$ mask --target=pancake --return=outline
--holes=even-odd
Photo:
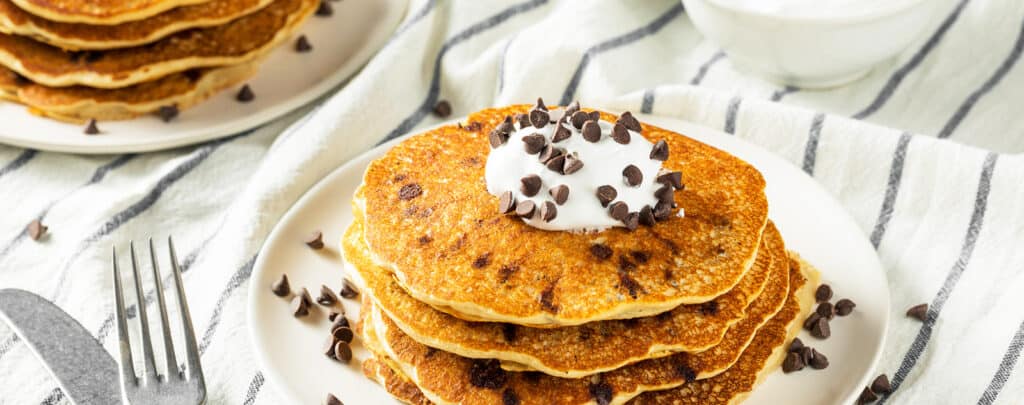
[[[504,322],[537,327],[577,325],[593,321],[651,316],[683,304],[704,303],[732,289],[752,266],[768,216],[763,177],[754,167],[727,153],[687,137],[646,124],[641,134],[653,143],[665,139],[671,152],[664,168],[681,171],[686,189],[675,193],[675,201],[686,213],[632,232],[618,227],[597,233],[550,232],[531,227],[519,219],[498,214],[498,198],[486,192],[483,170],[489,149],[487,133],[507,116],[528,111],[532,106],[522,105],[483,110],[468,117],[469,125],[439,127],[403,141],[369,166],[354,202],[366,215],[366,239],[375,261],[394,271],[397,280],[414,298],[467,320]],[[596,243],[610,248],[615,254],[605,261],[590,252]],[[398,199],[400,188],[416,185],[423,192],[411,199]],[[614,121],[615,117],[603,112],[602,119]]]
[[[172,9],[145,19],[114,25],[96,25],[56,22],[31,14],[14,5],[12,0],[0,0],[0,32],[27,37],[67,50],[98,50],[130,47],[150,43],[173,33],[187,29],[220,25],[258,10],[270,4],[272,0],[215,0],[199,4]]]
[[[65,121],[80,122],[90,119],[105,120],[121,120],[155,112],[164,106],[176,106],[180,111],[193,106],[222,90],[236,85],[248,79],[258,70],[258,60],[241,64],[217,68],[202,69],[169,75],[154,81],[119,89],[98,89],[82,86],[60,87],[56,88],[34,84],[20,77],[13,71],[0,67],[0,97],[26,105],[32,113]]]
[[[388,359],[387,364],[398,365],[395,370],[414,382],[426,397],[436,403],[499,403],[508,391],[524,404],[584,404],[595,400],[601,403],[622,403],[644,392],[676,388],[715,385],[715,378],[733,365],[756,335],[771,336],[769,351],[782,346],[798,331],[802,320],[810,310],[813,303],[813,291],[817,284],[817,272],[808,266],[790,268],[787,285],[766,287],[767,299],[755,301],[758,311],[729,331],[722,344],[702,353],[694,354],[684,353],[638,363],[609,372],[581,379],[565,379],[534,372],[505,372],[492,360],[472,360],[422,345],[405,335],[365,297],[361,316],[364,320],[362,331],[363,340],[377,359]]]
[[[184,31],[144,46],[104,51],[70,52],[23,37],[0,33],[0,63],[37,83],[54,87],[81,85],[99,88],[118,88],[153,80],[169,74],[195,68],[241,64],[258,58],[291,35],[317,7],[318,0],[275,0],[272,4],[254,13],[220,26]]]
[[[373,358],[365,360],[362,364],[362,370],[365,375],[386,389],[390,394],[403,403],[413,405],[426,405],[433,403],[422,394],[422,392],[405,376],[397,371],[397,366],[390,366],[383,361]]]
[[[356,220],[345,234],[343,248],[345,260],[355,271],[362,288],[403,332],[420,343],[466,357],[502,360],[504,368],[518,371],[524,369],[537,370],[554,376],[576,378],[614,369],[642,360],[665,356],[677,352],[700,352],[718,344],[731,326],[743,319],[747,309],[770,282],[786,283],[788,270],[784,245],[779,234],[771,224],[765,232],[764,247],[760,250],[754,266],[734,289],[714,300],[715,311],[701,304],[684,305],[654,317],[638,319],[600,321],[583,325],[552,329],[541,329],[498,323],[468,322],[440,312],[406,294],[385,269],[371,262],[363,240],[361,215],[356,211]]]
[[[97,25],[112,25],[145,18],[176,7],[202,3],[210,0],[13,0],[19,7],[33,14],[49,20],[72,23],[85,23]]]

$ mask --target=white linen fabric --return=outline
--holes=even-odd
[[[261,244],[279,218],[314,183],[342,163],[382,141],[443,121],[430,113],[437,100],[449,100],[457,117],[488,106],[532,101],[541,95],[550,105],[580,99],[584,105],[678,117],[728,132],[776,153],[812,175],[846,207],[876,247],[888,274],[893,300],[891,325],[879,372],[889,374],[898,390],[884,401],[906,404],[1017,403],[1024,395],[1024,370],[1016,370],[1024,337],[1024,193],[1024,113],[1024,63],[1018,63],[1024,44],[1024,2],[1009,0],[958,0],[945,5],[933,27],[902,55],[851,85],[821,92],[781,87],[735,72],[727,56],[695,30],[678,0],[547,1],[414,0],[400,29],[364,69],[343,88],[313,105],[255,130],[203,145],[143,155],[79,156],[0,147],[0,286],[28,289],[54,301],[96,335],[113,354],[117,351],[112,322],[109,256],[112,245],[124,251],[128,242],[173,234],[186,269],[185,282],[203,354],[211,404],[279,404],[284,400],[265,381],[250,348],[245,313],[248,278]],[[6,326],[0,325],[0,404],[67,403],[56,384]],[[39,243],[26,237],[25,226],[37,217],[50,227],[50,235]],[[924,302],[931,304],[925,323],[904,318],[906,308]],[[330,52],[327,44],[316,44],[316,52]]]

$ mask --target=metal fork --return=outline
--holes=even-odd
[[[116,248],[113,253],[113,265],[117,326],[119,334],[121,386],[124,400],[129,404],[151,404],[155,405],[170,404],[181,405],[204,404],[206,396],[206,389],[195,336],[182,284],[181,274],[172,239],[168,237],[168,243],[173,282],[175,286],[185,341],[186,364],[184,369],[180,369],[175,354],[160,274],[153,240],[149,239],[149,246],[155,290],[160,312],[167,372],[159,374],[155,364],[154,349],[151,340],[145,300],[142,287],[138,261],[133,241],[130,246],[130,251],[137,305],[138,317],[141,329],[143,369],[137,376],[133,360],[132,347],[128,333],[126,309]]]

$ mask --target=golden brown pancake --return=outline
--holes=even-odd
[[[550,329],[539,329],[508,324],[465,321],[436,310],[406,294],[384,267],[376,266],[368,256],[362,232],[362,214],[356,211],[356,219],[344,236],[343,249],[346,262],[355,269],[362,288],[402,331],[420,343],[466,357],[502,359],[504,368],[517,371],[536,370],[555,376],[577,378],[619,368],[624,365],[677,352],[700,352],[718,344],[731,326],[742,320],[748,308],[770,282],[786,284],[788,270],[785,249],[781,237],[772,225],[765,230],[764,244],[753,267],[735,288],[708,304],[684,305],[654,317],[637,319],[600,321],[577,326]]]
[[[52,21],[75,23],[85,23],[97,25],[112,25],[145,18],[176,7],[206,2],[210,0],[13,0],[19,7],[31,13]]]
[[[790,268],[787,285],[766,287],[765,299],[754,302],[760,312],[752,311],[752,316],[729,331],[720,346],[699,354],[680,354],[637,363],[609,372],[581,379],[565,379],[534,372],[508,372],[501,370],[494,360],[472,360],[422,345],[405,335],[365,297],[360,316],[365,319],[362,329],[363,338],[377,359],[388,359],[387,364],[398,365],[397,371],[416,384],[426,397],[435,403],[500,403],[508,391],[524,404],[580,404],[598,401],[621,403],[643,392],[668,389],[714,385],[715,378],[733,365],[756,335],[771,336],[769,351],[782,346],[798,331],[801,319],[810,311],[818,273],[808,266]]]
[[[223,89],[237,85],[250,77],[258,70],[258,60],[241,64],[223,67],[202,69],[169,75],[153,81],[118,89],[98,89],[82,86],[60,87],[55,88],[35,84],[0,66],[0,97],[26,105],[30,111],[36,114],[70,122],[79,122],[90,119],[105,120],[121,120],[155,112],[164,106],[174,106],[182,111],[210,97]]]
[[[99,50],[130,47],[150,43],[173,33],[188,29],[220,25],[258,10],[270,4],[272,0],[215,0],[204,3],[176,8],[141,20],[127,22],[116,25],[94,25],[78,23],[67,23],[52,21],[29,13],[14,5],[12,0],[0,0],[0,32],[32,38],[65,50]]]
[[[0,63],[37,83],[54,87],[80,85],[101,88],[119,88],[153,80],[166,75],[195,68],[240,64],[256,59],[290,36],[317,7],[318,0],[275,0],[272,4],[254,13],[220,26],[184,31],[144,46],[103,51],[70,52],[23,37],[0,33]]]
[[[687,137],[645,124],[641,134],[653,143],[665,139],[671,154],[664,168],[681,171],[686,189],[675,193],[675,201],[686,214],[633,231],[616,228],[597,233],[550,232],[531,227],[519,219],[498,214],[498,198],[486,192],[484,169],[489,150],[487,133],[507,116],[528,111],[532,106],[522,105],[483,110],[468,117],[468,125],[444,126],[407,139],[370,165],[354,201],[366,213],[366,238],[375,262],[391,269],[402,286],[416,299],[464,319],[511,323],[530,326],[566,326],[601,320],[643,317],[663,312],[679,305],[706,302],[732,289],[752,265],[768,217],[763,177],[754,167],[727,153]],[[609,260],[590,253],[594,245],[603,245],[615,252]],[[413,198],[399,199],[399,190],[405,187],[423,191]],[[603,112],[602,119],[614,121],[614,116]]]
[[[362,364],[362,370],[365,375],[386,389],[390,394],[403,403],[413,405],[425,405],[432,404],[413,383],[405,376],[399,372],[395,371],[397,368],[375,358],[366,359]]]

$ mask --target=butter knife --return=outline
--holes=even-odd
[[[0,289],[0,319],[5,320],[43,363],[57,381],[64,393],[75,405],[113,405],[122,403],[119,387],[118,365],[94,337],[76,321],[55,305],[33,293],[17,289]]]

